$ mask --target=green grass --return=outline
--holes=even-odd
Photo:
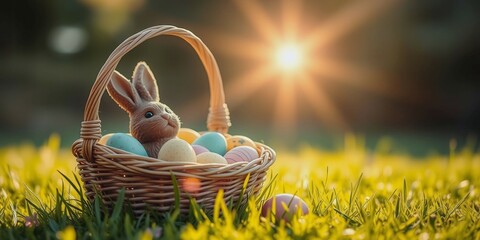
[[[192,200],[191,213],[187,218],[180,217],[174,209],[168,213],[149,213],[136,220],[128,209],[122,207],[123,198],[119,197],[117,207],[109,212],[98,200],[91,203],[86,200],[75,167],[75,161],[69,149],[61,149],[59,137],[54,134],[44,146],[38,148],[28,145],[0,148],[0,239],[194,239],[410,239],[480,239],[480,155],[469,149],[455,149],[453,144],[449,156],[435,155],[420,159],[414,159],[407,155],[395,155],[379,152],[370,152],[350,135],[346,137],[344,151],[328,152],[305,146],[294,152],[277,149],[277,161],[272,168],[262,193],[256,198],[251,198],[247,206],[224,203],[220,191],[213,213],[206,213]],[[268,197],[279,193],[292,193],[304,199],[310,208],[310,214],[302,217],[295,217],[291,223],[273,222],[260,216],[259,207]]]

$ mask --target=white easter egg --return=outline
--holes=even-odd
[[[222,156],[216,153],[212,152],[205,152],[198,155],[197,156],[197,162],[200,163],[214,163],[223,164],[227,164],[227,160]]]
[[[176,162],[182,162],[191,163],[196,162],[196,155],[192,147],[189,143],[184,140],[180,139],[171,139],[165,143],[159,151],[158,158],[165,161]]]

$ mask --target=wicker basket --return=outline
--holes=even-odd
[[[212,54],[202,41],[188,30],[171,26],[160,25],[146,29],[128,38],[115,49],[101,69],[92,88],[85,107],[84,120],[81,125],[80,138],[72,145],[72,151],[77,160],[78,170],[85,187],[87,197],[92,201],[97,192],[107,206],[112,206],[116,201],[120,191],[124,188],[126,203],[130,205],[136,215],[142,214],[145,210],[150,209],[161,212],[170,211],[175,204],[175,186],[178,186],[180,201],[180,210],[182,214],[188,213],[191,198],[195,199],[206,210],[213,209],[215,199],[220,189],[224,190],[224,201],[238,203],[242,191],[249,196],[257,194],[265,181],[267,169],[275,162],[275,152],[269,147],[260,143],[256,143],[257,149],[261,154],[259,158],[247,163],[243,162],[225,165],[214,164],[180,163],[169,162],[157,159],[135,155],[97,143],[101,136],[101,121],[99,117],[99,109],[100,101],[112,74],[122,57],[131,50],[146,40],[161,35],[169,35],[179,37],[186,41],[193,47],[200,58],[207,72],[210,86],[210,105],[207,123],[208,130],[226,134],[230,125],[229,113],[225,102],[221,76],[216,62]],[[248,176],[247,188],[243,190],[244,183]],[[242,198],[240,204],[244,204],[247,198]]]

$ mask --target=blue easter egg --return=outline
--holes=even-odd
[[[138,140],[131,136],[127,134],[123,133],[115,133],[107,140],[106,145],[109,146],[129,152],[137,155],[144,156],[148,156],[147,152],[143,146]]]
[[[215,132],[207,132],[195,140],[192,144],[194,145],[198,145],[202,146],[206,148],[211,152],[213,152],[223,156],[226,153],[227,149],[227,142],[225,138],[222,134]]]

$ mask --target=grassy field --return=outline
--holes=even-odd
[[[75,161],[69,149],[61,149],[59,136],[53,135],[43,146],[36,148],[32,144],[0,148],[0,239],[187,239],[423,239],[480,239],[480,155],[470,148],[456,149],[452,142],[449,156],[436,155],[418,159],[403,155],[367,151],[355,137],[347,136],[343,151],[328,152],[306,146],[293,152],[277,149],[277,161],[272,168],[263,195],[257,199],[251,199],[243,211],[231,210],[223,201],[218,201],[216,206],[223,214],[216,212],[211,216],[197,216],[186,220],[178,218],[175,212],[160,214],[151,213],[137,220],[120,206],[109,213],[104,210],[100,202],[89,203],[83,198],[82,189],[75,172]],[[291,193],[303,198],[310,208],[310,214],[296,218],[291,223],[279,222],[272,223],[259,215],[260,204],[271,196],[279,193]]]

